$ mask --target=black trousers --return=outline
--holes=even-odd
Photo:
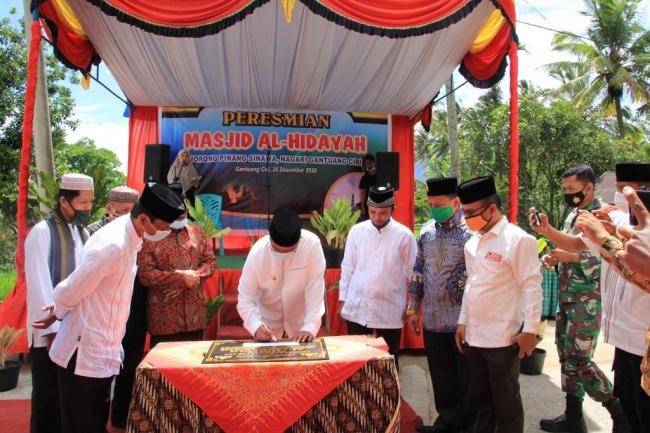
[[[641,375],[640,366],[642,357],[630,353],[615,347],[614,359],[612,369],[614,372],[614,382],[613,395],[619,398],[626,416],[631,428],[631,433],[650,433],[650,397],[641,387]]]
[[[136,369],[143,357],[147,331],[146,310],[147,291],[145,286],[141,285],[136,277],[131,303],[129,317],[126,326],[126,331],[122,341],[122,345],[124,352],[124,358],[120,372],[115,378],[110,415],[112,426],[120,428],[126,428],[128,413],[132,396],[132,390],[134,385]]]
[[[478,417],[475,433],[523,433],[524,415],[518,379],[519,375],[520,363],[517,346],[511,346],[500,348],[479,348],[466,345],[464,348],[469,376],[470,393],[478,408]]]
[[[61,414],[57,373],[57,366],[49,357],[48,351],[46,347],[38,348],[30,348],[31,367],[32,387],[31,406],[30,433],[57,433],[61,432]]]
[[[109,415],[110,395],[110,388],[113,377],[101,378],[94,378],[81,376],[74,374],[77,353],[75,352],[66,369],[57,365],[62,414],[63,433],[105,433]]]
[[[402,329],[379,329],[369,328],[354,322],[347,321],[348,329],[348,333],[351,335],[364,335],[375,334],[380,337],[384,338],[388,346],[389,353],[394,356],[396,366],[399,370],[399,353]]]
[[[455,333],[439,333],[425,330],[423,334],[425,351],[432,383],[435,407],[439,415],[434,424],[437,428],[447,431],[470,431],[476,416],[476,409],[471,402],[468,387],[468,379],[465,356],[459,352],[455,342]]]

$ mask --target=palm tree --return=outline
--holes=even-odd
[[[576,56],[576,61],[555,62],[546,66],[552,75],[562,81],[558,92],[572,95],[573,102],[582,107],[597,105],[606,116],[616,115],[618,133],[621,138],[625,135],[624,110],[621,105],[622,97],[627,96],[631,102],[640,104],[639,113],[646,113],[650,105],[650,32],[640,23],[639,0],[585,0],[586,11],[582,13],[592,18],[585,38],[566,33],[557,33],[552,40],[553,50],[568,52]]]

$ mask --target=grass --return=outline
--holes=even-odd
[[[4,299],[9,292],[13,289],[16,279],[16,275],[15,271],[0,271],[0,302]]]

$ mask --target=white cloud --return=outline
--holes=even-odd
[[[525,0],[517,3],[517,33],[519,40],[520,48],[518,52],[518,79],[532,82],[535,86],[543,88],[556,88],[561,83],[550,77],[544,66],[558,61],[573,59],[570,54],[551,50],[551,41],[556,31],[566,31],[579,35],[583,35],[589,23],[589,18],[579,13],[585,6],[579,2],[568,2],[564,0],[548,0],[544,2],[533,2]],[[488,90],[476,89],[468,84],[458,90],[457,99],[465,108],[474,105],[479,97]],[[509,69],[500,84],[504,97],[509,99]],[[455,78],[455,87],[463,82],[464,78],[459,75]],[[549,29],[544,29],[535,26],[541,26]],[[441,95],[445,93],[443,88]]]
[[[75,142],[82,138],[86,137],[92,139],[95,143],[97,147],[111,150],[117,155],[121,165],[118,170],[126,174],[128,159],[128,119],[115,117],[111,117],[109,121],[98,118],[86,117],[81,114],[90,107],[86,106],[76,108],[76,114],[80,121],[78,128],[74,131],[68,131],[66,138],[68,142]]]

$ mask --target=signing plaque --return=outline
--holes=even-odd
[[[203,363],[226,363],[249,362],[290,361],[300,361],[323,360],[329,359],[324,340],[319,337],[309,342],[301,343],[290,341],[266,342],[231,340],[227,340],[213,341],[209,349],[204,355]]]

